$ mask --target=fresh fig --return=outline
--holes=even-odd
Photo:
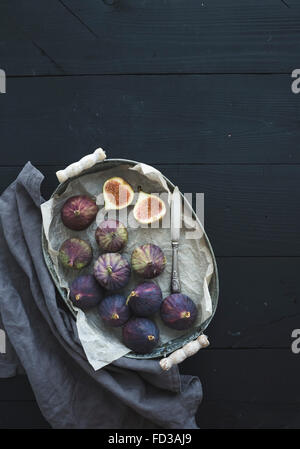
[[[135,248],[132,253],[131,259],[131,263],[133,270],[143,277],[148,279],[153,278],[161,274],[165,268],[166,262],[166,258],[163,252],[157,245],[153,244],[145,244]]]
[[[81,269],[86,266],[91,262],[93,255],[91,246],[85,241],[81,239],[77,238],[70,238],[65,241],[61,246],[59,252],[59,258],[62,264],[66,267],[77,269]]]
[[[147,318],[136,317],[130,319],[123,328],[123,342],[127,347],[136,352],[143,354],[151,352],[157,345],[159,340],[159,330],[155,323],[151,320]]]
[[[85,311],[95,306],[102,300],[104,296],[104,292],[102,288],[96,280],[93,275],[83,275],[78,277],[71,283],[70,288],[70,299],[75,306]]]
[[[99,283],[106,289],[112,291],[122,288],[129,282],[130,275],[131,271],[129,262],[122,256],[118,253],[105,253],[99,257],[95,263],[94,268],[94,275]]]
[[[183,294],[179,293],[174,293],[165,298],[161,305],[160,314],[163,321],[168,327],[179,330],[184,330],[190,328],[194,323],[196,319],[198,311],[196,306],[194,302],[187,296]]]
[[[123,179],[119,177],[114,177],[107,180],[106,181],[103,186],[103,193],[105,205],[105,210],[119,210],[124,208],[128,206],[132,203],[134,196],[134,192],[131,186]]]
[[[93,199],[87,196],[83,195],[76,195],[78,196],[73,196],[66,200],[62,208],[61,213],[61,217],[64,225],[70,229],[78,231],[86,229],[94,220],[98,212],[98,207]]]
[[[130,317],[130,310],[126,302],[126,298],[122,295],[116,294],[111,296],[106,297],[101,303],[99,307],[99,312],[102,319],[110,326],[115,327],[119,327],[126,323]]]
[[[117,252],[122,250],[126,244],[128,239],[128,233],[126,227],[120,221],[112,219],[107,219],[100,224],[96,230],[95,237],[98,244],[101,250],[105,252]]]
[[[127,299],[127,303],[130,307],[133,313],[137,316],[141,316],[146,317],[156,313],[160,308],[162,300],[162,292],[159,286],[152,282],[144,282],[136,287],[130,294]]]
[[[166,213],[166,207],[164,201],[155,195],[146,193],[140,190],[137,201],[134,207],[133,212],[134,217],[139,223],[144,224],[150,224],[155,222],[163,218]]]

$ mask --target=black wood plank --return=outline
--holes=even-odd
[[[300,241],[298,237],[299,211],[300,194],[298,182],[300,171],[300,165],[266,166],[240,165],[226,166],[218,165],[214,166],[204,165],[163,165],[156,165],[167,177],[180,187],[181,191],[186,193],[199,192],[205,192],[205,227],[217,256],[235,257],[258,256],[300,256]],[[46,178],[43,188],[43,194],[47,199],[57,184],[55,177],[55,171],[63,166],[54,167],[40,167]],[[1,175],[0,191],[13,181],[20,169],[15,167],[0,168]]]
[[[300,258],[258,258],[217,258],[220,281],[220,294],[218,307],[215,316],[206,331],[213,349],[218,347],[225,348],[268,348],[273,347],[290,349],[292,341],[291,334],[294,329],[299,329],[300,302],[299,304],[300,291],[298,277]]]
[[[222,400],[210,401],[205,399],[199,409],[197,416],[197,421],[200,428],[205,429],[296,429],[300,429],[299,407],[299,403],[286,404],[284,403],[268,403],[257,401],[253,402],[241,401]]]
[[[0,10],[0,27],[1,33],[0,60],[9,74],[17,75],[24,74],[140,73],[251,72],[291,72],[297,63],[300,34],[299,28],[300,6],[298,0],[245,0],[241,2],[237,0],[210,0],[200,1],[168,0],[163,2],[148,0],[142,2],[138,0],[117,0],[110,2],[99,0],[57,0],[53,1],[37,0],[2,0]]]
[[[188,374],[198,375],[202,381],[204,392],[204,401],[198,412],[198,421],[200,426],[206,428],[300,428],[300,394],[298,386],[299,381],[298,377],[299,356],[295,355],[289,350],[201,350],[198,354],[184,362],[181,366],[181,372]]]
[[[298,147],[300,136],[300,98],[290,90],[291,79],[289,75],[270,75],[180,76],[67,77],[7,79],[7,93],[0,96],[0,122],[1,150],[0,165],[19,165],[30,159],[37,164],[67,164],[100,146],[106,148],[110,157],[123,157],[151,163],[300,163],[300,154]]]
[[[199,376],[202,382],[204,391],[204,399],[198,411],[197,417],[198,423],[202,428],[300,428],[300,400],[298,384],[298,374],[299,356],[295,355],[289,350],[268,350],[264,349],[236,350],[206,350],[201,351],[193,357],[188,359],[180,365],[181,373]],[[46,427],[47,424],[41,415],[36,404],[30,401],[4,401],[0,400],[0,428],[8,428],[33,428]]]
[[[213,245],[215,252],[219,256],[300,256],[300,241],[298,237],[298,225],[300,221],[297,205],[300,201],[299,178],[299,165],[270,166],[266,165],[262,166],[192,166],[182,165],[178,168],[178,175],[173,177],[177,182],[183,192],[205,192],[205,227]]]
[[[35,401],[12,401],[0,401],[0,429],[44,429],[51,428],[47,422],[42,415],[38,406]]]
[[[183,373],[198,375],[202,382],[207,400],[213,401],[218,400],[246,401],[253,402],[258,401],[269,403],[300,403],[300,392],[298,388],[298,377],[299,355],[294,355],[290,349],[277,349],[219,350],[210,350],[204,349],[192,357],[187,359],[180,365]]]
[[[0,378],[0,402],[7,401],[20,401],[24,402],[31,401],[35,401],[35,397],[30,384],[26,375],[18,375],[11,378],[4,379],[6,378]]]

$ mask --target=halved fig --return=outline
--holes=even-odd
[[[128,206],[132,203],[134,196],[134,192],[132,188],[123,178],[118,177],[114,177],[107,180],[106,181],[103,186],[103,192],[105,204],[105,210],[119,210],[124,208]]]
[[[134,207],[133,212],[134,217],[139,223],[144,224],[148,224],[153,223],[163,218],[166,212],[166,207],[164,201],[155,195],[146,193],[140,190],[137,201]]]

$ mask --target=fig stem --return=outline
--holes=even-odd
[[[117,313],[113,313],[111,317],[113,319],[119,319],[119,315]]]
[[[80,300],[81,296],[82,295],[78,294],[75,296],[75,298],[77,301]]]
[[[126,305],[128,305],[130,298],[134,296],[138,296],[137,295],[135,291],[132,291],[128,296],[126,301]]]
[[[74,214],[75,216],[79,216],[80,214],[80,210],[74,210]]]
[[[112,273],[112,267],[111,266],[107,266],[107,271],[110,276]]]

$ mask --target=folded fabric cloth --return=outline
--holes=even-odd
[[[80,342],[73,317],[64,309],[43,259],[41,244],[41,233],[42,223],[40,206],[43,201],[40,191],[43,175],[28,162],[17,178],[0,197],[0,328],[4,329],[8,340],[5,354],[0,354],[0,377],[11,377],[24,369],[29,380],[41,411],[45,418],[53,428],[73,428],[136,429],[145,428],[186,429],[197,428],[195,421],[195,414],[202,397],[201,383],[197,377],[180,375],[177,366],[168,371],[163,373],[157,360],[137,360],[124,357],[100,370],[96,371],[89,365]]]

